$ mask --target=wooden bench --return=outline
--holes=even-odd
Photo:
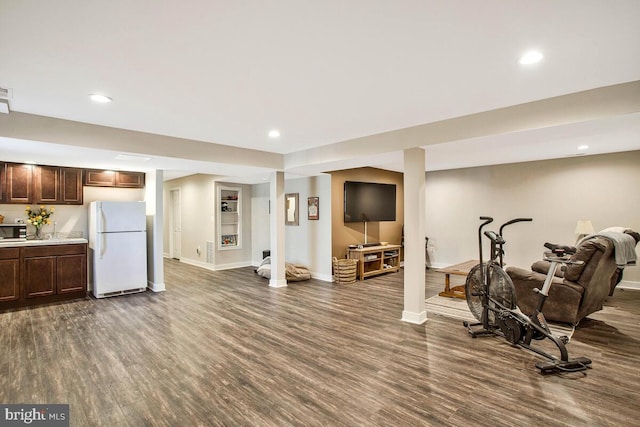
[[[454,275],[467,276],[470,271],[475,265],[479,264],[479,260],[470,260],[465,262],[453,265],[443,269],[436,270],[436,272],[443,273],[445,274],[445,290],[439,293],[440,296],[454,298],[466,299],[465,290],[464,285],[451,287],[450,284],[450,275]]]

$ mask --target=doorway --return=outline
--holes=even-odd
[[[170,189],[170,216],[169,220],[170,228],[170,257],[177,260],[180,260],[181,254],[181,197],[180,188]]]

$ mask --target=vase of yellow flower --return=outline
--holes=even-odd
[[[35,228],[35,233],[34,238],[38,240],[42,239],[42,226],[52,223],[49,218],[53,215],[54,211],[53,207],[48,209],[43,205],[38,208],[39,209],[34,210],[29,206],[26,207],[25,211],[27,215],[27,223],[33,225]]]

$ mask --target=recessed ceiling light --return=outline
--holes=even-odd
[[[274,130],[269,131],[268,136],[271,138],[276,138],[280,137],[280,132],[278,130],[274,129]]]
[[[109,97],[104,95],[96,94],[90,94],[89,96],[92,101],[99,103],[107,103],[112,102],[112,98]]]
[[[539,62],[544,58],[543,54],[538,51],[529,51],[520,57],[519,62],[522,65],[528,65],[533,64]]]
[[[581,145],[577,147],[577,149],[583,151],[588,149],[590,147],[587,145]]]

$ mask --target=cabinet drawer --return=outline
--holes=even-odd
[[[64,245],[38,246],[36,247],[23,247],[23,253],[25,258],[37,257],[80,254],[86,254],[86,244],[66,244]]]
[[[15,259],[19,258],[19,254],[20,254],[19,248],[0,248],[0,259]]]

